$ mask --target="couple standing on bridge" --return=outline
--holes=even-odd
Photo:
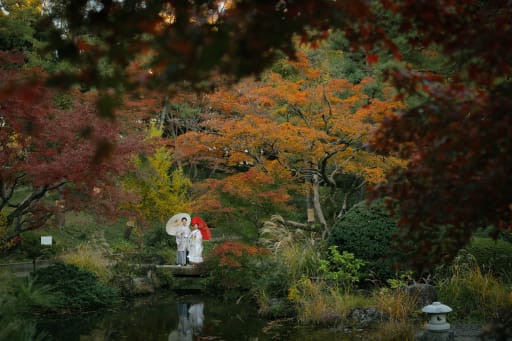
[[[202,242],[204,240],[210,240],[211,236],[210,230],[204,221],[199,217],[193,217],[190,223],[186,216],[182,216],[180,225],[176,228],[177,258],[177,265],[197,264],[203,262],[202,253],[203,249]],[[189,224],[191,225],[191,229],[189,228]]]

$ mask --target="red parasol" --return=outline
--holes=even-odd
[[[203,240],[210,240],[211,238],[211,232],[208,226],[205,221],[201,218],[197,216],[196,216],[192,218],[191,223],[192,225],[197,224],[198,224],[198,229],[200,230]]]

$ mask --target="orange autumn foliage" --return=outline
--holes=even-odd
[[[264,248],[252,245],[249,245],[234,241],[230,241],[228,240],[216,246],[212,251],[210,257],[217,259],[219,265],[224,267],[237,268],[242,266],[241,257],[266,255],[270,254],[268,250]]]
[[[272,205],[283,208],[291,197],[290,192],[303,193],[308,189],[303,185],[305,170],[312,170],[321,175],[321,183],[335,185],[336,178],[350,173],[368,183],[383,181],[385,172],[392,167],[403,164],[397,158],[377,156],[365,147],[377,123],[401,107],[403,103],[392,100],[391,90],[384,89],[382,99],[369,97],[364,90],[375,82],[372,78],[363,79],[359,84],[353,84],[346,80],[333,78],[309,61],[305,53],[300,53],[296,61],[284,61],[296,70],[296,76],[286,78],[275,72],[267,72],[261,81],[246,79],[231,87],[222,87],[202,98],[203,105],[208,108],[203,114],[199,129],[183,134],[176,139],[176,154],[181,163],[192,165],[203,165],[228,175],[219,179],[209,179],[196,186],[196,209],[219,212],[229,212],[231,207],[222,207],[220,193],[234,195],[253,206]]]

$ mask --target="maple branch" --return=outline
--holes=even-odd
[[[71,183],[68,181],[62,181],[62,182],[54,184],[55,185],[48,185],[48,191],[54,190],[59,188],[68,183]]]
[[[335,181],[334,181],[333,177],[326,174],[327,164],[328,160],[342,150],[336,150],[336,151],[329,153],[323,158],[320,164],[320,172],[323,178],[328,180],[327,182],[336,187]],[[338,169],[337,167],[336,170]]]
[[[28,195],[19,203],[15,205],[12,206],[16,208],[11,214],[8,215],[10,216],[12,215],[13,217],[18,215],[17,212],[22,212],[26,210],[32,202],[36,200],[41,199],[48,190],[49,185],[44,185],[46,186],[40,187],[35,189]]]
[[[338,173],[340,169],[338,166],[335,166],[334,170],[329,174],[326,174],[325,177],[327,181],[331,186],[332,190],[336,190],[334,189],[338,186],[336,186],[336,182],[334,179],[334,175]]]
[[[28,220],[22,220],[21,217],[17,217],[20,219],[17,223],[15,228],[11,234],[6,237],[3,242],[6,243],[16,238],[22,233],[27,231],[36,230],[39,228],[43,227],[46,223],[51,217],[53,213],[47,212],[42,216],[38,215],[36,219]],[[25,225],[27,227],[22,227]]]
[[[20,180],[26,175],[24,174],[20,174],[15,178],[13,183],[12,186],[10,186],[9,190],[6,189],[7,185],[4,181],[0,181],[0,197],[1,201],[0,206],[0,210],[6,205],[8,204],[14,193],[14,190],[19,180]]]
[[[311,225],[306,223],[302,223],[294,221],[288,220],[286,220],[284,221],[285,225],[313,232],[317,231],[313,224]]]
[[[304,122],[308,128],[311,128],[310,122],[308,121],[302,111],[297,105],[291,104],[290,106],[294,112],[296,112],[298,115]]]
[[[336,183],[333,177],[337,172],[339,169],[337,166],[335,169],[331,174],[327,174],[327,163],[330,158],[338,153],[343,151],[347,149],[348,144],[344,142],[344,147],[341,149],[339,149],[330,153],[327,153],[326,157],[322,159],[321,165],[320,168],[320,172],[323,178],[327,180],[328,183],[332,185],[331,188],[336,188]],[[347,162],[351,160],[354,156],[352,155],[344,162]],[[357,147],[355,150],[359,150]]]
[[[362,179],[356,177],[347,191],[348,192],[345,192],[343,197],[342,206],[339,212],[336,216],[336,219],[338,219],[344,214],[347,212],[347,202],[349,194],[354,192],[363,187],[367,182],[367,181],[363,179],[359,185],[355,186],[356,182]]]
[[[327,116],[327,118],[322,112],[322,119],[324,123],[324,129],[327,134],[331,133],[330,132],[328,125],[329,120],[332,118],[332,107],[331,103],[327,97],[325,87],[325,83],[323,86],[323,98],[327,104],[329,108],[329,112]]]
[[[12,212],[7,215],[7,226],[15,223],[14,230],[14,234],[18,236],[21,232],[25,231],[43,226],[46,222],[53,214],[52,212],[47,212],[44,210],[33,209],[30,213],[30,208],[33,203],[43,198],[48,191],[55,190],[69,182],[67,181],[63,181],[52,185],[47,185],[36,188],[19,203],[17,204],[11,204],[8,206],[15,208]],[[24,217],[30,217],[31,214],[39,213],[43,212],[43,215],[38,214],[36,219],[29,220],[28,218],[22,219]],[[28,225],[28,227],[23,230],[22,225]]]

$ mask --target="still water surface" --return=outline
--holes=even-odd
[[[47,319],[38,323],[38,329],[47,333],[54,340],[78,341],[123,340],[142,340],[146,341],[157,340],[167,341],[218,340],[234,341],[245,340],[307,340],[311,341],[348,340],[347,335],[341,335],[335,330],[316,330],[298,326],[290,320],[268,321],[258,316],[255,305],[251,304],[223,300],[213,297],[190,295],[184,295],[178,296],[169,294],[164,296],[153,296],[135,300],[118,311],[97,313],[93,315],[77,316],[64,319]]]

